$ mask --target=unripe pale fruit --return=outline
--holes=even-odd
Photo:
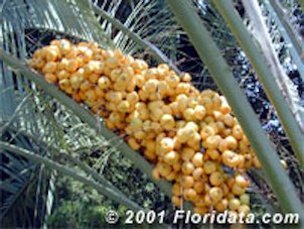
[[[244,216],[248,215],[249,211],[250,213],[250,207],[247,205],[242,205],[238,207],[237,211],[241,214],[246,215]]]
[[[235,210],[235,211],[239,209],[237,208],[239,208],[241,204],[239,199],[235,198],[231,198],[233,199],[230,199],[228,205],[230,210]]]
[[[247,194],[245,193],[240,196],[240,201],[242,205],[248,205],[249,207],[250,203],[250,196]]]

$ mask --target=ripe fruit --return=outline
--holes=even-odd
[[[209,179],[210,183],[214,186],[219,186],[224,181],[223,174],[219,173],[221,172],[216,171],[212,173],[211,172]]]
[[[213,202],[213,203],[217,203],[218,202],[222,199],[223,195],[223,194],[222,190],[218,187],[213,187],[209,190],[208,194],[209,192],[210,197]]]
[[[240,126],[235,117],[231,114],[231,110],[225,98],[211,89],[207,89],[200,92],[190,84],[191,76],[186,72],[181,78],[165,64],[160,64],[155,67],[149,67],[144,60],[136,59],[129,55],[125,55],[119,50],[104,50],[95,43],[81,42],[76,45],[65,39],[52,41],[50,45],[35,51],[29,65],[44,75],[46,81],[56,85],[76,101],[84,103],[96,114],[100,115],[107,126],[125,140],[132,149],[140,151],[146,159],[154,165],[152,176],[157,180],[162,178],[173,183],[172,190],[172,203],[177,206],[181,206],[183,198],[192,202],[196,212],[203,214],[212,209],[221,212],[229,208],[232,215],[238,212],[249,213],[249,195],[244,193],[250,182],[243,173],[254,166],[258,168],[261,166]],[[229,166],[236,175],[229,177],[230,172],[224,171],[223,166]]]
[[[197,167],[202,167],[203,165],[203,154],[199,152],[196,152],[192,158],[191,160],[193,164]]]
[[[164,157],[164,161],[169,164],[172,165],[176,164],[178,162],[179,158],[179,154],[175,151],[171,151],[167,153]]]
[[[191,162],[187,161],[185,161],[182,165],[182,172],[187,175],[193,174],[191,173],[193,172],[195,168],[193,164]]]

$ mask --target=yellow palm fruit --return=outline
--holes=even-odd
[[[250,212],[250,207],[247,205],[241,205],[237,210],[239,214],[243,214],[245,216],[249,214]]]
[[[55,73],[57,70],[57,63],[55,62],[47,62],[43,68],[42,71],[44,74],[49,73]]]
[[[240,155],[239,155],[232,151],[228,150],[227,150],[223,152],[222,156],[222,160],[224,164],[230,167],[234,168],[238,166],[240,162]]]
[[[155,141],[150,140],[146,140],[145,145],[146,149],[150,151],[155,152],[156,146],[156,145]]]
[[[223,114],[227,114],[231,112],[231,109],[225,97],[224,96],[220,96],[221,101],[221,105],[220,110]]]
[[[225,116],[224,114],[223,121],[224,122],[226,126],[231,127],[233,127],[235,123],[235,118],[230,114],[226,114]]]
[[[59,48],[61,53],[65,55],[71,51],[72,46],[71,42],[65,39],[61,39],[57,44]]]
[[[122,75],[122,69],[120,68],[114,69],[110,71],[110,75],[109,73],[108,75],[106,71],[109,69],[105,68],[104,70],[104,74],[107,76],[109,76],[112,81],[115,82],[116,82],[116,81],[118,78],[121,73]]]
[[[179,163],[177,163],[172,166],[174,171],[179,172],[181,169],[181,164]]]
[[[177,182],[173,184],[172,187],[172,194],[176,196],[180,196],[182,192],[182,188],[180,184]]]
[[[136,73],[142,72],[144,70],[148,69],[148,67],[147,63],[143,60],[139,59],[137,59],[132,62],[134,63],[131,63],[132,68],[133,68]]]
[[[158,167],[155,167],[152,171],[152,177],[156,180],[160,180],[161,178],[161,177]]]
[[[224,198],[225,199],[221,199],[215,206],[215,210],[218,212],[225,212],[223,211],[227,210],[228,206],[228,200]]]
[[[220,158],[220,152],[218,150],[214,149],[207,149],[206,154],[207,155],[213,160],[219,160]]]
[[[200,132],[201,136],[202,139],[205,140],[209,137],[215,135],[216,133],[215,129],[212,127],[207,125],[205,126],[204,126]]]
[[[163,114],[160,120],[160,122],[161,126],[166,130],[170,130],[174,128],[175,126],[175,121],[172,115],[168,114]]]
[[[203,167],[206,174],[210,174],[216,171],[217,169],[216,163],[211,161],[208,161],[204,162],[204,163]]]
[[[161,108],[157,108],[153,110],[152,110],[150,114],[150,118],[155,122],[158,122],[160,120],[164,113],[162,109]]]
[[[230,210],[236,210],[234,211],[238,210],[238,209],[241,205],[240,200],[236,198],[232,198],[231,200],[230,198],[228,205]]]
[[[183,190],[183,197],[186,199],[184,200],[196,201],[198,197],[197,192],[192,188],[187,188]]]
[[[213,205],[213,202],[209,194],[210,193],[206,193],[203,198],[204,205],[207,207],[209,207]]]
[[[171,172],[172,170],[172,168],[169,164],[165,163],[158,163],[157,166],[159,170],[161,176],[164,177],[168,176]]]
[[[174,140],[171,138],[166,137],[160,140],[160,153],[163,154],[167,153],[171,151],[173,151],[174,147]]]
[[[229,193],[229,189],[227,184],[226,183],[222,183],[220,186],[220,187],[223,191],[224,196],[227,196]],[[224,176],[225,177],[224,180],[227,178]]]
[[[141,140],[145,139],[146,135],[146,133],[144,131],[140,130],[136,131],[133,133],[133,135],[137,140]]]
[[[192,174],[195,168],[195,166],[189,161],[185,161],[182,165],[182,170],[183,174],[188,175]]]
[[[36,58],[38,59],[33,59],[30,63],[32,67],[39,71],[45,66],[46,62],[45,60],[41,58]]]
[[[132,149],[137,150],[141,147],[140,146],[134,138],[129,138],[127,142],[128,142],[129,145]]]
[[[156,100],[156,101],[149,102],[148,105],[149,110],[152,111],[156,109],[161,109],[164,104],[164,101],[160,100]]]
[[[191,85],[188,83],[180,82],[182,83],[180,83],[177,85],[175,90],[176,94],[184,94],[188,95],[189,94],[191,89]]]
[[[67,79],[63,79],[59,81],[59,87],[63,90],[65,91],[67,88],[71,87],[70,81]]]
[[[130,123],[129,126],[131,131],[133,131],[133,132],[141,130],[142,128],[143,123],[141,119],[139,118],[133,118]]]
[[[234,183],[231,190],[233,194],[239,196],[245,193],[245,188],[242,187],[236,183]]]
[[[192,173],[192,175],[194,179],[200,181],[198,180],[203,180],[204,172],[203,168],[199,167],[197,168],[195,168]]]
[[[169,86],[170,87],[173,89],[174,88],[176,88],[180,81],[180,78],[174,73],[172,73],[165,77],[165,80],[166,82]]]
[[[169,152],[164,155],[164,161],[168,164],[173,165],[177,163],[178,163],[180,157],[178,153],[175,151],[171,151]]]
[[[145,79],[144,75],[140,74],[136,74],[135,77],[136,86],[140,88],[142,88],[145,83]]]
[[[83,72],[83,70],[79,69],[78,71],[73,74],[71,74],[70,79],[71,86],[75,89],[79,89],[81,85],[84,81]]]
[[[144,151],[144,155],[148,160],[153,162],[154,163],[158,162],[157,161],[157,154],[156,156],[155,152],[151,151],[146,151],[148,150]]]
[[[202,105],[199,105],[195,106],[194,110],[194,114],[193,114],[196,119],[200,121],[203,120],[206,114],[206,110],[204,106]]]
[[[181,207],[182,203],[182,198],[181,198],[177,196],[172,196],[171,201],[173,205],[177,207]]]
[[[181,186],[184,188],[189,188],[193,187],[194,183],[194,179],[193,177],[188,175],[185,175],[181,177]]]
[[[223,190],[222,192],[221,188],[217,187],[213,187],[208,191],[208,195],[209,194],[213,204],[215,204],[219,202],[223,197]]]
[[[57,81],[58,80],[56,75],[52,73],[46,73],[44,77],[45,77],[45,80],[49,83],[56,83]]]
[[[242,205],[248,205],[249,207],[250,203],[250,196],[247,194],[245,193],[240,196],[240,201]]]
[[[143,90],[147,92],[148,93],[155,93],[157,88],[158,84],[159,81],[155,79],[149,79],[143,86]]]
[[[242,139],[244,134],[242,129],[240,125],[236,124],[237,125],[234,125],[232,129],[232,133],[233,137],[237,139],[237,140],[241,140]]]
[[[45,56],[47,62],[56,61],[59,57],[60,59],[61,55],[60,51],[58,47],[54,45],[50,45],[52,46],[47,46]]]
[[[152,79],[157,79],[158,77],[158,73],[157,68],[153,67],[152,68],[148,68],[145,72],[145,76],[147,80]]]
[[[191,82],[192,79],[190,74],[189,73],[185,73],[181,75],[181,80],[184,82]]]
[[[79,65],[78,61],[75,59],[71,59],[69,60],[68,61],[68,65],[66,66],[66,70],[70,72],[71,73],[76,72],[77,68],[78,70]]]
[[[239,185],[241,187],[246,188],[248,187],[250,183],[248,179],[243,175],[241,174],[237,174],[235,177],[235,183]]]
[[[204,183],[200,181],[195,181],[193,187],[194,189],[198,194],[203,192],[204,190]]]
[[[63,79],[67,79],[70,78],[70,73],[65,70],[60,70],[57,74],[57,76],[59,80]]]
[[[165,81],[159,81],[158,85],[157,86],[157,91],[158,95],[162,98],[165,97],[169,92],[170,94],[170,89],[168,85]]]
[[[122,113],[126,113],[130,112],[130,105],[128,101],[126,100],[122,100],[117,106],[117,110]]]
[[[106,93],[106,99],[116,104],[117,104],[122,101],[123,97],[122,93],[120,92],[112,91],[110,91]]]
[[[86,80],[84,80],[80,86],[80,90],[84,93],[88,90],[92,88],[92,84]]]
[[[193,164],[197,167],[202,167],[204,162],[203,158],[203,154],[199,152],[196,152],[193,156],[191,160]]]
[[[223,152],[229,149],[228,144],[228,143],[225,139],[221,139],[220,144],[219,142],[218,149],[222,152]]]
[[[225,139],[225,140],[227,143],[228,148],[232,150],[235,150],[236,149],[238,145],[238,142],[233,136],[229,135],[231,136],[227,136]]]
[[[207,115],[208,114],[212,114],[214,109],[213,108],[213,104],[212,99],[206,96],[200,96],[198,99],[200,104],[204,106],[206,110]]]
[[[168,174],[165,178],[166,180],[171,181],[176,180],[176,179],[178,175],[179,174],[175,173],[177,172],[172,169],[173,170],[169,173],[171,174]]]
[[[188,142],[186,142],[188,146],[189,146],[195,150],[197,151],[200,150],[201,146],[201,137],[199,133],[195,132],[194,132],[193,136],[186,141]]]
[[[204,141],[204,146],[209,149],[214,149],[218,148],[219,145],[221,141],[221,136],[217,135],[214,135],[207,137],[205,143]]]
[[[176,98],[177,106],[180,112],[182,112],[187,108],[188,104],[188,97],[184,94],[179,94]]]
[[[184,147],[181,152],[181,158],[185,161],[190,161],[194,155],[195,154],[195,150],[191,149],[193,148],[188,147]]]
[[[188,108],[183,111],[183,115],[186,121],[193,121],[195,118],[194,113],[195,113],[194,109],[190,108]]]
[[[210,184],[214,186],[218,186],[222,184],[224,180],[223,174],[220,172],[216,171],[212,173],[211,173],[209,177]]]

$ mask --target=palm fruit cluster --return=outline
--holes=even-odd
[[[212,210],[219,212],[228,210],[232,213],[249,213],[250,198],[245,189],[251,184],[245,174],[246,170],[261,166],[238,122],[231,112],[230,108],[225,98],[214,91],[209,89],[199,92],[191,83],[191,76],[186,73],[180,77],[165,64],[160,64],[156,67],[150,67],[143,59],[136,59],[129,55],[125,55],[119,50],[106,50],[101,48],[95,43],[82,42],[74,44],[67,40],[53,40],[49,45],[35,51],[30,62],[31,66],[44,75],[46,81],[56,85],[78,102],[86,104],[93,112],[101,116],[108,127],[124,138],[130,147],[142,154],[148,160],[154,164],[153,175],[154,179],[165,179],[172,182],[172,203],[177,206],[181,206],[184,200],[192,202],[196,212],[203,214]]]

